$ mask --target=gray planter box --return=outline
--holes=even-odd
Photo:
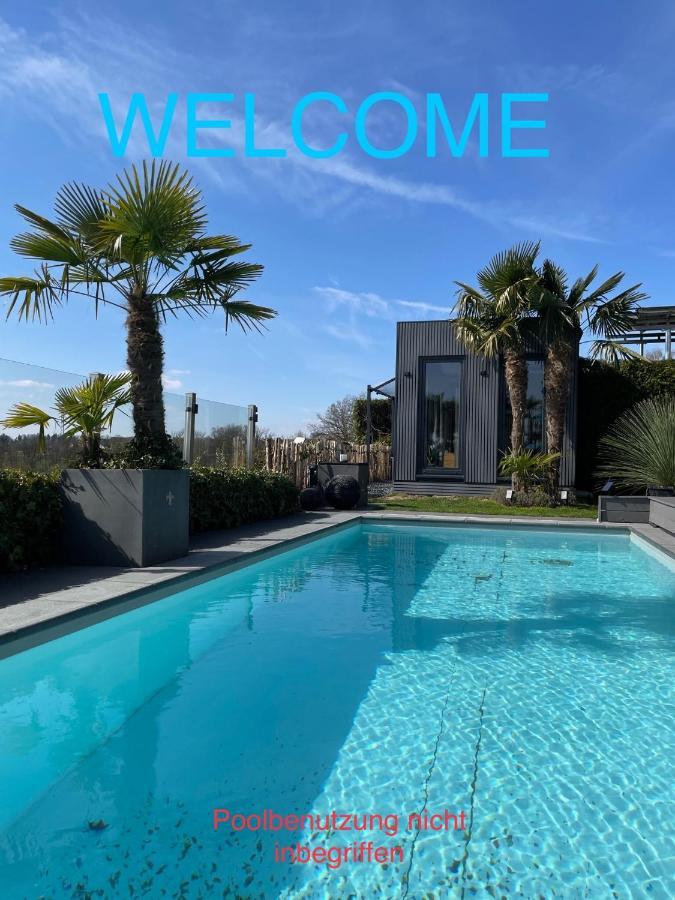
[[[321,486],[325,488],[326,483],[334,477],[341,476],[346,476],[355,478],[358,482],[360,487],[360,498],[357,508],[366,508],[368,500],[369,468],[367,463],[320,463],[318,466],[318,481]]]
[[[649,520],[650,524],[658,527],[672,534],[675,534],[675,498],[670,497],[650,497],[650,509]]]
[[[601,522],[638,523],[648,524],[649,520],[650,498],[643,496],[599,496],[598,501],[598,520]]]
[[[63,553],[70,563],[119,566],[148,566],[186,555],[189,549],[189,473],[185,470],[122,469],[115,470],[67,469],[62,472],[60,488],[64,509]]]

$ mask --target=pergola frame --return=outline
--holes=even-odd
[[[675,329],[675,306],[655,306],[651,307],[642,307],[637,314],[634,328],[629,332],[619,335],[614,338],[617,342],[626,345],[640,345],[640,355],[644,357],[645,347],[651,344],[665,344],[665,357],[669,359],[673,358],[673,333]]]
[[[368,384],[366,392],[366,436],[367,456],[368,462],[370,459],[370,452],[372,441],[372,395],[377,394],[383,397],[390,399],[395,403],[395,385],[396,379],[393,377],[375,386]],[[386,390],[389,386],[389,392]]]

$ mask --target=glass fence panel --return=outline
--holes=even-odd
[[[50,414],[56,414],[53,408],[54,394],[60,388],[71,387],[84,380],[81,375],[8,360],[0,358],[0,419],[5,419],[11,407],[18,403],[28,403]],[[46,431],[44,452],[40,450],[38,439],[38,428],[10,429],[0,428],[0,468],[18,468],[24,470],[47,471],[56,466],[61,466],[77,455],[76,439],[64,437],[63,424],[56,420]]]
[[[184,431],[185,429],[185,411],[186,403],[184,395],[164,392],[164,398],[166,421],[166,429],[168,433],[180,447],[182,453]]]
[[[195,422],[194,459],[197,464],[208,465],[243,466],[246,461],[246,444],[248,413],[247,407],[206,400],[198,397],[198,411]]]
[[[246,458],[247,408],[218,402],[198,399],[199,408],[195,428],[195,461],[207,465],[244,465]],[[70,465],[77,459],[79,447],[77,438],[65,436],[63,423],[56,418],[46,430],[44,452],[39,447],[37,426],[20,429],[0,428],[0,468],[18,468],[24,470],[45,471]],[[12,406],[20,402],[28,403],[55,416],[54,395],[59,388],[76,386],[87,377],[82,374],[61,371],[0,358],[0,419],[4,419]],[[165,392],[166,429],[182,452],[185,423],[185,395]],[[102,436],[102,443],[113,452],[119,452],[133,433],[131,406],[116,411],[111,429]]]

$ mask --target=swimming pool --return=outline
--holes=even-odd
[[[563,529],[445,527],[371,523],[356,525],[0,661],[0,881],[3,897],[393,897],[452,896],[671,897],[675,895],[675,566],[625,533]],[[403,858],[320,864],[275,859],[285,847],[341,849],[362,841],[389,850],[400,846]],[[280,816],[311,815],[297,830],[263,830],[254,819],[266,811]],[[423,818],[443,814],[464,815],[463,828],[418,827]],[[321,826],[332,813],[354,816],[351,830]],[[214,830],[214,808],[229,812]],[[384,816],[397,817],[397,830],[384,828]],[[369,815],[366,832],[352,827]]]

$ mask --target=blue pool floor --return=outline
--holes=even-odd
[[[369,525],[356,527],[0,662],[0,880],[3,897],[479,897],[675,897],[675,573],[671,564],[622,535]],[[466,811],[466,832],[402,831],[396,838],[367,833],[378,844],[404,846],[404,864],[291,865],[274,861],[275,834],[211,829],[213,806],[238,811],[396,813]],[[353,836],[304,832],[280,840],[325,847],[349,843]]]

